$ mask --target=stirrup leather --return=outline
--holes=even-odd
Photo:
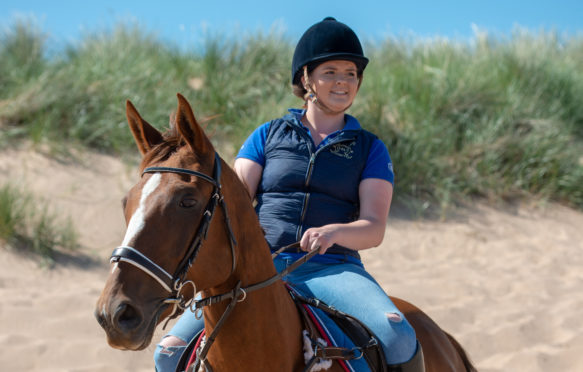
[[[425,368],[422,349],[421,344],[417,341],[417,349],[413,357],[407,362],[393,365],[388,365],[388,372],[425,372]]]

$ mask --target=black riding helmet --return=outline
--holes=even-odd
[[[302,74],[303,66],[307,65],[313,68],[323,62],[331,60],[349,60],[356,64],[359,74],[364,70],[369,60],[364,56],[361,44],[357,36],[351,28],[331,17],[326,17],[324,20],[311,26],[302,36],[297,45],[293,56],[292,65],[292,85],[299,84]]]

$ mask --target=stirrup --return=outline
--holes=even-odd
[[[415,353],[413,357],[408,361],[404,363],[396,364],[392,365],[388,365],[387,370],[389,372],[425,372],[425,368],[422,349],[421,344],[417,341],[417,348]]]

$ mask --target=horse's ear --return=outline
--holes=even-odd
[[[140,153],[143,155],[147,152],[154,146],[162,142],[163,141],[163,137],[161,133],[146,121],[142,118],[132,103],[128,100],[126,103],[126,115],[130,129],[133,135]]]
[[[212,146],[197,121],[194,115],[191,107],[187,100],[180,94],[177,94],[178,101],[178,105],[175,122],[178,131],[183,138],[189,145],[194,153],[200,154],[204,154],[211,150]]]

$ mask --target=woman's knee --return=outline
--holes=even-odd
[[[383,343],[386,348],[385,353],[388,364],[397,364],[407,362],[415,354],[417,347],[417,338],[414,330],[408,321],[399,313],[387,313],[386,316],[390,325],[391,329],[387,336],[383,341]]]
[[[174,372],[187,345],[185,341],[175,336],[169,335],[164,337],[156,347],[154,354],[155,367],[157,372]]]
[[[168,336],[163,337],[159,344],[165,347],[185,346],[187,344],[186,341],[185,341],[178,337],[172,335],[168,335]]]
[[[204,327],[204,323],[202,319],[197,319],[194,313],[187,310],[179,319],[168,334],[161,339],[154,353],[154,359],[157,372],[174,372],[188,344]]]

